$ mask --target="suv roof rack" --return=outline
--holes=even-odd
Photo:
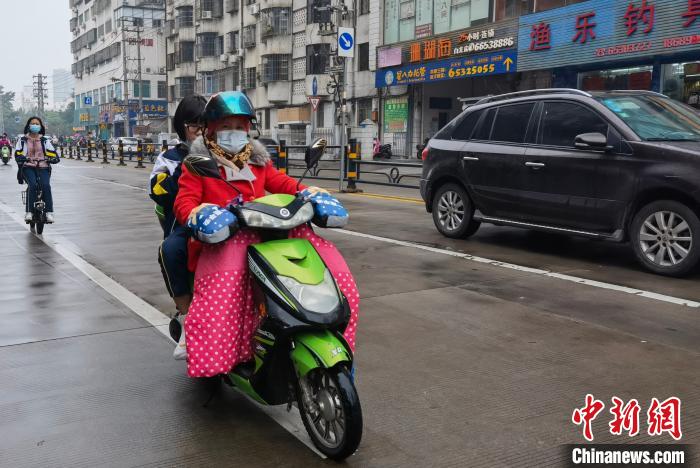
[[[581,90],[570,88],[550,88],[548,89],[542,89],[522,91],[486,97],[478,101],[476,105],[492,102],[521,97],[545,94],[575,94],[589,97],[593,96],[589,93]]]
[[[641,94],[657,96],[668,98],[668,96],[654,91],[644,90],[612,90],[608,91],[599,91],[599,93],[604,94]]]

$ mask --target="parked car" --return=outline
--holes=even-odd
[[[423,152],[424,165],[421,183],[421,194],[439,232],[448,237],[465,238],[475,233],[482,222],[582,236],[619,242],[629,241],[640,263],[655,273],[674,276],[685,275],[695,268],[700,258],[700,113],[657,93],[638,91],[619,91],[592,93],[570,89],[551,89],[515,93],[485,98],[469,108],[435,135]]]
[[[138,139],[129,137],[118,137],[111,145],[111,150],[118,151],[119,141],[123,142],[124,152],[131,152],[135,153],[137,151]]]

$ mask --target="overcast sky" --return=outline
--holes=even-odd
[[[15,107],[17,107],[23,86],[32,84],[32,76],[41,73],[49,76],[49,87],[51,87],[51,74],[54,69],[63,68],[70,71],[72,60],[70,45],[72,38],[69,28],[70,11],[67,0],[0,0],[0,9],[3,21],[0,30],[0,84],[8,91],[16,91]],[[29,51],[36,51],[30,58]]]

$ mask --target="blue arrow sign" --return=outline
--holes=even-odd
[[[352,48],[353,44],[353,38],[351,34],[346,32],[346,33],[341,34],[339,37],[339,46],[344,50],[349,50]]]
[[[312,94],[313,96],[317,96],[318,92],[318,82],[316,77],[314,75],[312,82]]]

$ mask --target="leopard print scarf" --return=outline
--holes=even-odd
[[[244,168],[251,156],[253,149],[252,145],[249,142],[239,153],[232,155],[214,141],[205,136],[204,139],[205,144],[209,151],[217,157],[217,159],[233,163],[239,170]]]

